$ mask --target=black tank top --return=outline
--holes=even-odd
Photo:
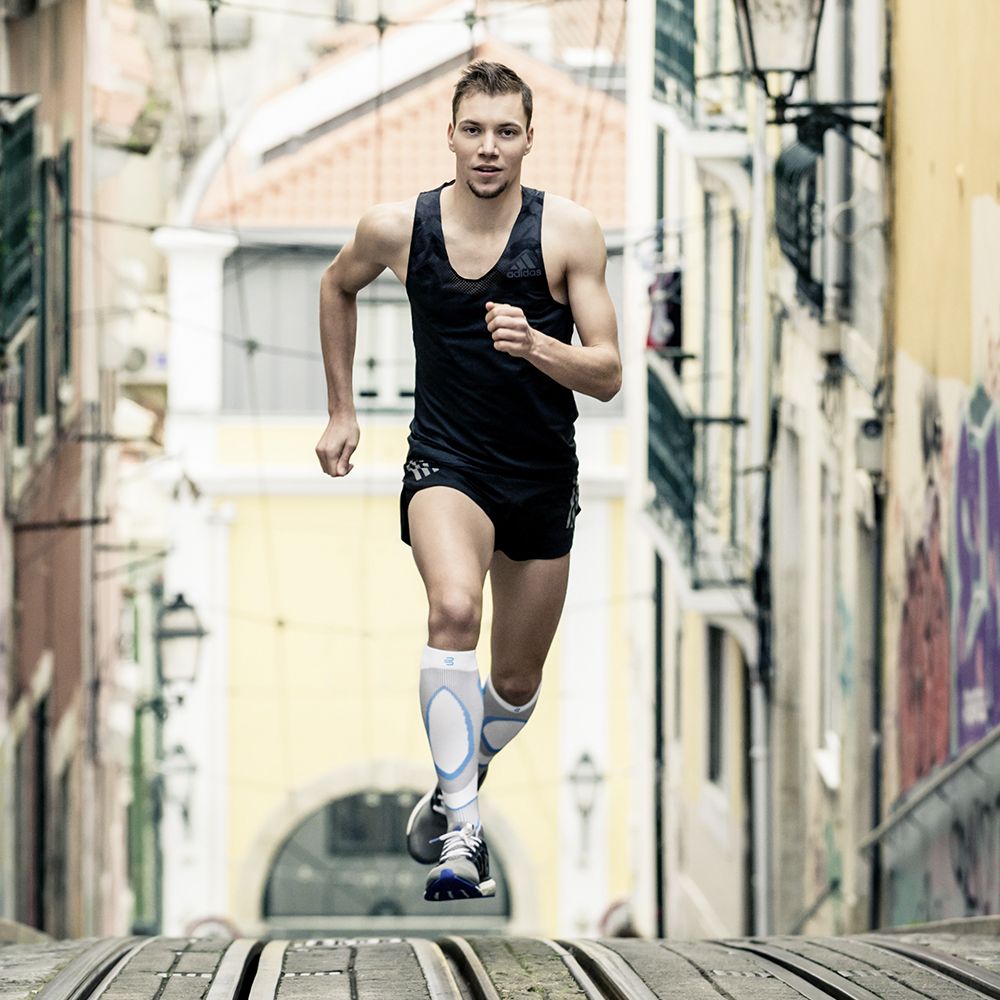
[[[440,193],[451,182],[417,196],[406,279],[416,356],[415,407],[409,438],[411,452],[452,466],[484,473],[497,472],[521,478],[563,481],[574,478],[577,467],[573,429],[577,411],[573,393],[526,361],[496,350],[485,321],[487,300],[521,307],[531,327],[565,343],[570,343],[574,323],[569,305],[556,302],[550,294],[541,251],[543,192],[522,186],[522,206],[500,259],[479,279],[458,276],[448,260],[441,223]]]

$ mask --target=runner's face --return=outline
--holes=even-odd
[[[533,136],[532,127],[526,127],[526,117],[520,94],[489,95],[481,93],[472,93],[463,98],[458,107],[455,122],[448,127],[448,143],[456,158],[456,182],[464,185],[478,198],[489,199],[497,197],[513,183],[519,183],[521,162],[530,149]]]

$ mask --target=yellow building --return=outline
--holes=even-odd
[[[1000,35],[1000,9],[989,0],[966,0],[945,6],[925,0],[897,0],[892,13],[893,100],[892,309],[894,340],[889,440],[884,632],[884,821],[871,846],[883,852],[883,920],[895,923],[999,911],[996,857],[986,847],[997,840],[998,757],[994,748],[1000,720],[1000,431],[1000,127],[991,96],[1000,84],[995,44]]]

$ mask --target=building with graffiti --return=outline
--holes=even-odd
[[[986,40],[1000,32],[1000,9],[989,0],[973,0],[946,8],[926,0],[896,2],[892,52],[895,99],[895,179],[892,217],[894,345],[886,517],[884,651],[885,708],[883,722],[885,818],[865,844],[882,871],[883,921],[892,924],[1000,911],[1000,179],[1000,128],[988,96],[1000,85],[1000,69]]]

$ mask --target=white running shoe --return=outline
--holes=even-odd
[[[441,844],[440,860],[428,875],[424,896],[425,900],[436,901],[483,898],[495,896],[496,884],[489,874],[489,853],[480,827],[468,822],[464,827],[447,832],[438,840]]]

